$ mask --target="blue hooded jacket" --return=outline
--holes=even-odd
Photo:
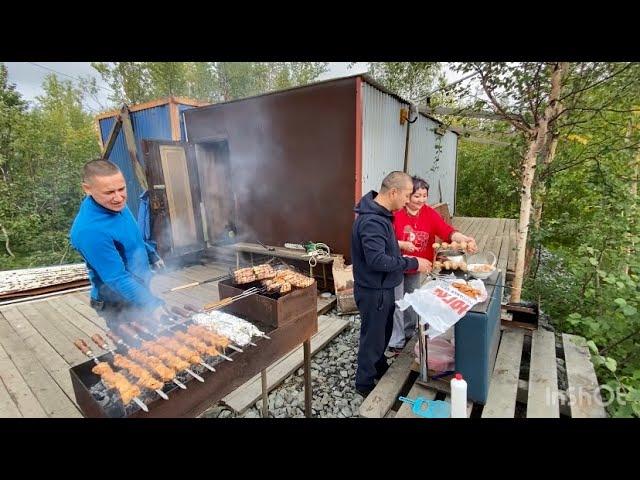
[[[370,190],[356,206],[354,210],[358,215],[352,227],[351,251],[354,279],[355,284],[361,287],[376,289],[387,289],[394,288],[402,282],[404,270],[418,269],[418,259],[403,257],[398,244],[393,227],[393,214],[388,210],[374,201],[378,193]]]
[[[100,206],[90,195],[83,200],[70,232],[71,244],[82,256],[86,262],[92,287],[91,295],[92,299],[110,302],[118,302],[151,310],[165,302],[151,293],[149,286],[152,275],[150,264],[159,258],[155,250],[143,240],[142,235],[128,206],[118,213]]]

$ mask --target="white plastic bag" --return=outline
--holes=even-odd
[[[440,279],[428,282],[414,292],[405,294],[403,298],[396,302],[401,311],[411,306],[419,316],[422,323],[430,325],[426,334],[431,338],[435,338],[443,334],[470,310],[475,304],[486,300],[487,292],[482,281],[474,280],[467,284],[481,291],[481,296],[475,299],[461,292],[452,286],[450,281]],[[454,280],[460,283],[461,280]]]

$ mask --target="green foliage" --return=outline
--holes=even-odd
[[[79,257],[69,246],[67,235],[71,224],[83,195],[80,186],[80,170],[86,161],[100,154],[92,117],[83,110],[83,92],[73,87],[71,83],[58,81],[55,76],[48,76],[43,85],[44,95],[37,98],[37,106],[29,111],[14,106],[13,134],[9,142],[10,162],[5,163],[6,179],[0,179],[0,224],[6,229],[11,251],[15,256],[11,257],[5,249],[6,235],[0,236],[0,269],[8,269],[79,261]],[[3,121],[0,128],[7,128],[7,122]]]
[[[437,82],[443,80],[442,69],[442,64],[437,62],[373,62],[368,64],[369,70],[369,74],[377,81],[392,91],[405,98],[417,103],[424,103],[428,94],[436,89]]]
[[[138,103],[171,95],[187,97],[210,102],[226,101],[305,84],[312,82],[327,69],[327,62],[114,62],[110,63],[92,63],[93,67],[97,70],[113,91],[110,100],[116,103]]]
[[[525,283],[523,298],[540,299],[543,310],[550,315],[559,331],[578,334],[587,338],[600,383],[616,393],[607,409],[612,416],[639,416],[640,366],[640,305],[640,256],[636,250],[640,240],[637,187],[640,137],[640,65],[611,63],[571,63],[561,96],[566,110],[551,126],[551,130],[558,138],[556,157],[548,167],[539,164],[533,195],[544,204],[540,229],[530,229],[529,241],[535,252],[531,269]],[[512,139],[512,147],[473,144],[460,139],[457,215],[517,218],[519,205],[519,162],[524,150]],[[514,127],[531,125],[534,114],[543,112],[546,86],[538,82],[539,75],[547,66],[534,64],[464,64],[459,71],[463,74],[477,70],[492,78],[493,94],[509,111],[518,115]],[[472,105],[477,108],[492,109],[492,102],[485,100]]]
[[[503,218],[517,218],[519,211],[519,183],[518,169],[519,159],[518,152],[512,147],[497,146],[473,143],[461,138],[458,143],[458,167],[456,216]]]

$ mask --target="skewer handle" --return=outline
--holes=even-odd
[[[88,356],[93,357],[92,353],[85,341],[82,339],[76,339],[73,343],[82,353]]]
[[[187,318],[190,316],[189,312],[188,312],[181,308],[176,306],[172,306],[174,307],[171,307],[171,312],[181,317]]]
[[[194,306],[190,304],[184,304],[184,307],[185,309],[195,313],[199,313],[199,310]]]
[[[130,324],[133,328],[135,331],[143,333],[147,335],[154,336],[155,336],[152,332],[142,325],[137,322],[131,322]]]
[[[109,347],[106,341],[98,334],[94,334],[91,338],[94,343],[101,348],[105,350],[109,350]]]
[[[119,327],[121,331],[135,339],[139,339],[139,336],[138,336],[136,331],[126,324],[121,324]]]
[[[107,331],[106,334],[106,336],[112,340],[115,344],[123,343],[121,338],[116,335],[112,332],[111,331]]]
[[[195,282],[191,283],[175,287],[169,290],[169,292],[172,292],[188,288],[199,285],[201,283],[199,282]]]

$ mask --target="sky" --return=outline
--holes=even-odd
[[[9,83],[15,84],[17,89],[27,101],[34,101],[36,96],[41,95],[43,91],[41,86],[45,76],[51,73],[56,73],[61,80],[76,80],[80,77],[92,76],[96,78],[97,84],[101,87],[97,99],[87,99],[87,107],[94,113],[104,110],[109,103],[107,99],[110,89],[102,80],[100,76],[91,66],[90,62],[4,62],[8,70]],[[349,62],[329,62],[328,71],[319,77],[320,80],[341,77],[365,72],[368,68],[366,63],[357,63],[349,70]]]

